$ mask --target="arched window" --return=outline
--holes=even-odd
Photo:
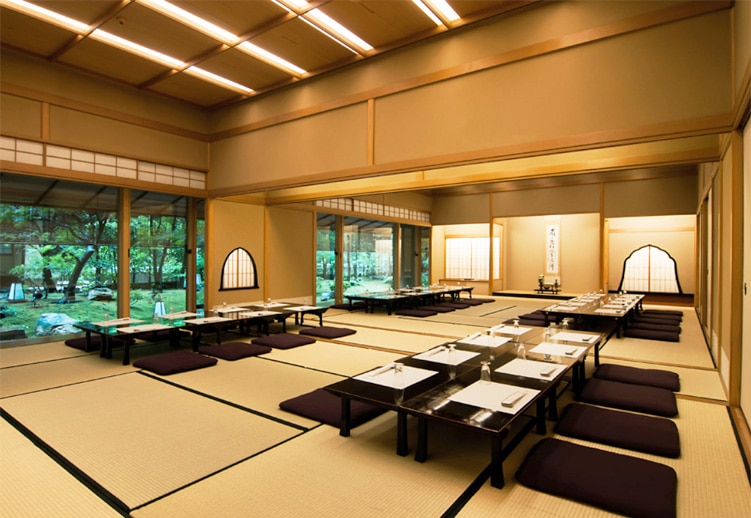
[[[230,252],[226,258],[223,265],[221,277],[220,290],[228,290],[241,289],[258,288],[256,266],[251,254],[247,250],[238,247]]]
[[[679,283],[676,262],[669,253],[653,245],[647,245],[633,251],[625,260],[619,290],[633,291],[647,293],[683,293]]]

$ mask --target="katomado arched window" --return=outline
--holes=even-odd
[[[633,251],[625,260],[619,290],[649,293],[683,293],[679,282],[676,262],[668,252],[653,245],[647,245]]]
[[[246,289],[253,288],[258,288],[256,266],[251,254],[245,249],[238,247],[230,252],[226,258],[223,265],[221,277],[220,290]]]

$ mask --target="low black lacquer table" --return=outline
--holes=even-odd
[[[408,455],[407,415],[418,418],[418,433],[415,460],[422,463],[428,458],[428,439],[430,423],[437,422],[476,430],[491,436],[491,484],[496,488],[504,485],[502,465],[503,460],[532,428],[541,434],[546,434],[546,408],[550,419],[557,419],[557,390],[564,378],[571,379],[576,391],[584,377],[584,361],[589,350],[599,342],[599,335],[585,343],[556,342],[555,337],[547,338],[542,328],[508,328],[506,337],[502,331],[477,333],[457,342],[451,342],[327,386],[326,390],[341,397],[341,411],[340,436],[350,436],[351,401],[359,401],[397,412],[397,455]],[[402,376],[407,386],[400,390],[396,376]],[[519,357],[519,342],[527,342],[524,347],[524,358]],[[402,372],[397,374],[394,367],[401,363]]]

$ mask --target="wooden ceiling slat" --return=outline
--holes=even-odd
[[[298,80],[285,73],[237,50],[229,49],[206,35],[189,28],[134,1],[120,0],[30,0],[34,3],[89,25],[106,31],[190,64],[195,65],[261,92],[267,92]],[[3,7],[0,13],[0,43],[5,47],[70,66],[77,70],[165,94],[202,107],[225,105],[243,97],[192,77],[182,78],[183,74],[83,37]],[[311,77],[363,59],[270,0],[172,0],[177,6],[195,14],[304,69]],[[442,32],[409,0],[313,0],[310,6],[320,9],[375,47],[374,54],[390,50]],[[448,0],[458,12],[472,21],[539,0]]]

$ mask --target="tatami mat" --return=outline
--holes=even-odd
[[[0,397],[11,396],[93,380],[134,371],[133,366],[123,366],[121,362],[105,360],[99,357],[97,352],[73,357],[44,362],[38,362],[4,368],[0,372]]]
[[[705,369],[681,367],[670,365],[653,364],[641,362],[604,358],[601,363],[609,363],[647,369],[655,369],[668,370],[677,373],[680,379],[681,389],[678,394],[695,397],[727,402],[727,395],[716,369]]]
[[[384,365],[403,357],[404,354],[397,352],[390,352],[364,347],[356,347],[322,340],[318,340],[316,343],[285,350],[275,349],[263,356],[264,359],[269,359],[333,373],[345,376],[352,376],[378,366]]]
[[[84,356],[88,354],[81,350],[67,346],[61,341],[57,342],[42,343],[31,346],[7,347],[0,347],[0,366],[3,368],[61,359],[75,357]]]
[[[699,518],[710,516],[730,518],[744,514],[746,510],[751,508],[751,493],[743,462],[738,452],[737,442],[728,439],[734,434],[725,405],[678,399],[679,417],[674,419],[678,427],[681,440],[681,456],[676,460],[554,435],[555,437],[588,446],[641,458],[668,465],[675,469],[678,477],[678,517]],[[500,492],[486,483],[461,512],[459,517],[488,516],[515,516],[577,518],[614,516],[608,513],[582,504],[529,489],[513,481],[512,466],[518,466],[529,448],[539,440],[540,436],[530,435],[507,462],[506,478],[512,482]]]
[[[219,360],[216,366],[206,369],[190,371],[169,376],[169,381],[177,384],[240,406],[308,428],[320,423],[281,410],[278,405],[283,401],[325,386],[341,380],[342,376],[255,357],[234,361]]]
[[[462,496],[489,463],[489,439],[472,431],[431,424],[428,462],[413,461],[416,421],[409,417],[411,455],[402,458],[395,453],[396,415],[391,411],[353,430],[350,438],[340,437],[336,428],[280,411],[279,402],[392,360],[478,331],[477,325],[358,312],[332,310],[325,313],[325,325],[356,328],[354,335],[231,362],[221,360],[213,367],[160,378],[137,372],[132,366],[121,366],[121,356],[108,360],[57,344],[0,350],[0,406],[97,483],[125,503],[135,517],[233,516],[378,517],[453,516],[455,507],[461,517],[509,516],[598,518],[611,515],[594,508],[524,488],[514,482],[514,473],[540,435],[529,434],[503,463],[507,485],[502,489],[491,488],[488,481],[465,501]],[[751,487],[726,405],[726,396],[692,308],[682,307],[684,318],[680,343],[613,337],[602,350],[602,362],[671,370],[680,374],[682,387],[678,399],[682,457],[670,459],[626,452],[673,466],[678,474],[678,518],[743,516],[751,507]],[[64,516],[74,498],[81,502],[72,516],[106,516],[88,492],[47,455],[2,422],[0,480],[15,493],[0,492],[0,506],[23,510],[11,516]],[[513,316],[544,306],[547,300],[518,298],[510,304],[503,300],[463,310],[469,321],[488,318],[473,312],[514,305]],[[137,357],[170,350],[165,344],[146,344],[132,352]],[[566,391],[558,405],[561,409],[573,397]],[[586,362],[589,375],[595,370],[591,356]]]
[[[137,373],[130,373],[115,377],[4,399],[2,403],[3,409],[130,508],[145,503],[279,443],[300,432],[295,429],[190,393]]]
[[[0,420],[0,514],[6,517],[56,517],[67,516],[81,518],[97,518],[116,517],[120,515],[99,497],[72,476],[46,454],[4,420]]]
[[[451,428],[438,430],[431,435],[431,456],[426,463],[416,463],[411,456],[401,457],[395,454],[395,413],[388,413],[355,429],[349,438],[340,437],[332,426],[317,428],[278,447],[133,513],[136,518],[175,516],[196,517],[250,516],[259,517],[297,516],[308,517],[438,517],[450,506],[482,471],[489,461],[489,442],[481,437],[476,439]]]

